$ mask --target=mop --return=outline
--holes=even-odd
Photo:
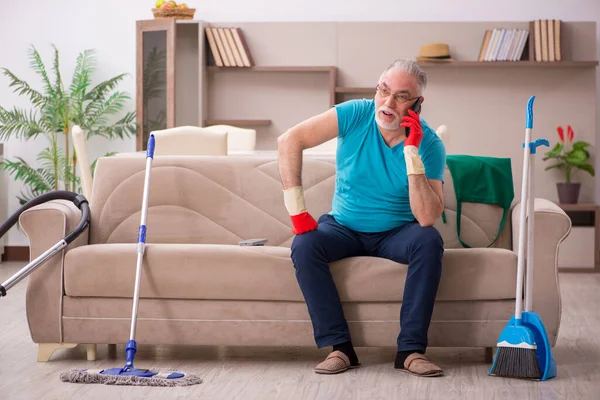
[[[138,235],[137,258],[137,264],[131,324],[130,338],[126,346],[126,362],[124,368],[70,370],[61,374],[60,378],[63,382],[80,383],[99,383],[111,385],[156,386],[186,386],[203,383],[198,376],[169,369],[139,369],[134,367],[134,358],[137,348],[135,337],[141,277],[142,264],[145,247],[146,225],[150,180],[150,174],[152,162],[154,155],[155,140],[154,135],[150,135],[147,148],[145,177],[141,218]]]
[[[537,147],[542,145],[549,146],[548,139],[538,139],[531,142],[531,130],[533,126],[533,103],[535,96],[531,96],[527,106],[527,117],[525,141],[523,145],[524,149],[524,162],[522,180],[518,258],[518,267],[515,314],[502,332],[497,344],[497,352],[489,374],[493,376],[520,378],[538,380],[546,380],[556,376],[556,367],[549,340],[545,328],[539,315],[531,310],[532,306],[534,251],[534,157]],[[525,311],[522,311],[523,305],[523,286],[524,254],[525,240],[527,240],[527,279],[525,295]],[[527,216],[527,234],[524,230]]]

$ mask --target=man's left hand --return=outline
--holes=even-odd
[[[423,137],[423,132],[421,124],[419,115],[412,110],[408,110],[409,116],[403,116],[401,120],[405,121],[401,123],[400,126],[410,129],[410,133],[404,144],[404,147],[411,146],[418,148]]]
[[[408,175],[414,175],[425,174],[425,169],[418,151],[419,146],[423,137],[423,132],[419,115],[412,110],[408,110],[409,116],[403,116],[402,118],[403,122],[399,125],[410,129],[410,133],[404,142],[404,150],[407,174]]]

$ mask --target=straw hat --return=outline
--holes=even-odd
[[[450,62],[455,61],[450,57],[450,53],[448,44],[442,43],[431,43],[420,46],[419,55],[416,57],[417,61],[430,62]]]

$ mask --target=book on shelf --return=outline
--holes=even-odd
[[[561,20],[555,19],[539,19],[530,22],[530,29],[513,29],[499,28],[489,29],[485,31],[478,58],[479,62],[510,61],[521,61],[525,56],[529,61],[544,62],[562,61],[561,28]],[[525,54],[526,45],[529,44],[529,53]]]
[[[209,65],[215,65],[219,67],[254,67],[254,62],[243,34],[240,28],[220,27],[215,27],[207,26],[205,29],[206,36],[208,43],[209,56]]]
[[[529,30],[523,29],[515,29],[496,28],[486,30],[482,42],[478,59],[481,62],[512,61],[518,61],[522,59],[529,34]]]
[[[557,19],[539,19],[531,22],[534,37],[532,41],[534,45],[532,61],[541,62],[551,62],[562,61],[561,25],[562,21]]]

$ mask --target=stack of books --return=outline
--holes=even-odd
[[[522,59],[525,47],[529,34],[529,30],[519,29],[508,29],[501,28],[486,30],[480,51],[478,61],[483,62],[510,61],[509,62],[518,61]]]
[[[254,67],[254,62],[242,32],[240,28],[214,27],[207,26],[205,30],[208,46],[210,50],[209,65],[215,65],[219,67]]]
[[[537,62],[553,62],[562,60],[561,41],[561,20],[554,19],[550,20],[544,19],[532,21],[533,38],[532,42],[534,45],[533,60]]]

